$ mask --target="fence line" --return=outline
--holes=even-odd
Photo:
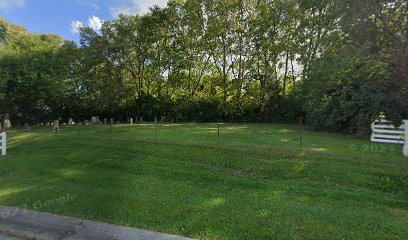
[[[373,122],[371,126],[372,130],[371,139],[372,142],[391,143],[398,144],[404,144],[403,151],[404,155],[408,157],[408,120],[403,120],[401,126],[397,127],[393,125],[390,121],[384,119],[380,119]]]
[[[373,122],[372,127],[371,141],[376,142],[388,143],[403,144],[405,143],[405,122],[404,120],[404,124],[399,127],[395,127],[391,122],[387,120],[381,119],[382,120],[377,120]]]

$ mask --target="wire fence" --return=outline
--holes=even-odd
[[[283,147],[298,147],[302,145],[302,127],[293,125],[281,124],[255,123],[207,123],[185,122],[181,123],[145,122],[135,124],[121,123],[109,124],[111,123],[87,125],[83,124],[67,125],[60,125],[58,136],[64,137],[121,140],[157,142],[182,143],[216,145],[247,145]],[[53,135],[53,125],[48,126],[29,126],[11,131],[11,134],[34,133]]]

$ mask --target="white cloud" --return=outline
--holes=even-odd
[[[97,32],[99,32],[103,24],[103,20],[98,17],[94,16],[88,18],[88,26],[92,29]],[[73,35],[75,35],[79,33],[79,30],[80,28],[85,26],[86,25],[82,22],[77,20],[75,20],[71,22],[71,31]]]
[[[72,34],[76,35],[77,34],[79,33],[79,29],[85,25],[81,22],[77,20],[74,21],[72,21],[71,24],[71,30]]]
[[[0,0],[0,10],[5,11],[7,11],[14,8],[18,8],[25,7],[26,4],[26,0]]]
[[[103,22],[104,21],[99,18],[95,16],[93,16],[88,19],[88,23],[89,27],[93,29],[95,31],[100,31],[101,28],[103,23]]]
[[[121,0],[119,5],[115,6],[109,8],[111,13],[112,17],[117,18],[120,14],[131,15],[142,15],[148,12],[149,12],[149,8],[155,6],[153,5],[157,5],[161,7],[165,7],[167,4],[167,0]]]
[[[75,2],[77,5],[84,6],[88,6],[93,8],[99,11],[100,9],[99,5],[98,5],[95,3],[91,1],[85,0],[75,0]]]

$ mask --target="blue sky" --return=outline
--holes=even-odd
[[[103,20],[110,20],[116,18],[120,13],[131,14],[142,14],[148,11],[149,7],[154,5],[158,5],[162,7],[166,5],[167,0],[0,0],[0,16],[12,23],[24,26],[28,31],[41,33],[45,32],[58,34],[62,36],[66,39],[77,41],[79,36],[75,28],[82,25],[87,25],[95,29],[99,28]]]

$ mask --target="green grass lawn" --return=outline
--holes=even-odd
[[[161,124],[156,128],[152,123],[134,126],[116,125],[110,130],[110,126],[99,126],[91,129],[86,127],[63,127],[59,136],[53,136],[49,127],[35,129],[31,132],[13,130],[9,132],[8,157],[0,159],[0,205],[7,205],[164,232],[203,239],[408,239],[408,158],[402,157],[402,146],[372,143],[368,141],[339,135],[302,130],[303,142],[299,144],[300,129],[296,126],[275,124],[220,124],[220,145],[217,144],[217,124]]]

